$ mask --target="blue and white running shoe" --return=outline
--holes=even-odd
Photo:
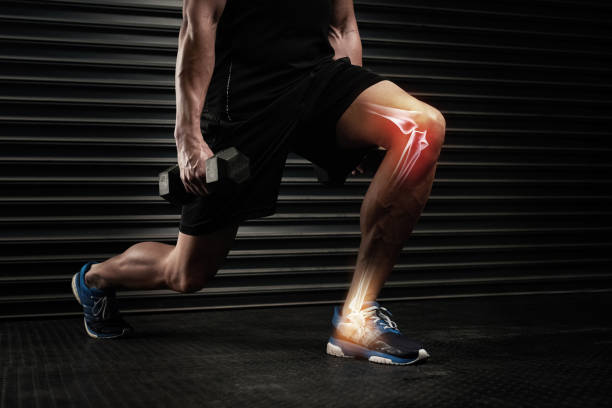
[[[366,302],[360,312],[352,313],[349,317],[342,316],[340,307],[335,307],[332,322],[335,330],[333,335],[329,338],[326,350],[327,354],[340,357],[361,358],[377,363],[396,365],[408,365],[427,359],[429,355],[420,342],[409,339],[401,333],[395,322],[391,320],[392,315],[386,308],[382,307],[376,302]]]
[[[116,304],[115,290],[103,290],[95,288],[90,288],[86,285],[84,276],[92,264],[99,263],[96,261],[90,261],[83,266],[80,271],[75,274],[72,279],[72,291],[77,301],[82,305],[84,313],[84,323],[87,334],[93,338],[103,338],[107,339],[123,337],[131,333],[133,329],[128,323],[123,320]]]

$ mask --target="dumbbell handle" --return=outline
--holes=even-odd
[[[249,176],[249,159],[232,146],[219,152],[213,156],[206,160],[206,186],[209,193],[217,189],[223,185],[232,184],[240,184],[247,180]],[[168,201],[178,206],[189,203],[198,196],[187,192],[180,177],[180,169],[177,163],[159,174],[159,195]]]
[[[180,169],[178,164],[163,171],[159,176],[159,196],[176,205],[187,204],[197,197],[196,196],[187,192],[185,189],[180,176]]]

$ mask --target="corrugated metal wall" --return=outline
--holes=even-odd
[[[384,298],[399,298],[544,291],[611,289],[611,162],[612,140],[610,131],[612,38],[609,2],[545,1],[355,0],[367,67],[392,79],[415,96],[441,109],[447,118],[448,131],[431,199],[384,293]],[[179,0],[107,0],[21,1],[1,1],[0,21],[0,316],[79,313],[69,289],[69,278],[85,260],[108,258],[143,240],[175,243],[179,217],[156,193],[156,173],[175,162],[173,74],[181,4]],[[307,162],[293,155],[288,161],[276,216],[244,224],[226,265],[212,286],[196,294],[178,295],[168,291],[119,293],[124,311],[296,303],[340,300],[346,289],[359,241],[358,210],[369,180],[354,177],[341,189],[319,187]]]

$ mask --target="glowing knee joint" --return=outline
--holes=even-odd
[[[391,183],[394,185],[400,184],[404,182],[414,167],[423,150],[429,146],[427,139],[427,129],[418,129],[418,125],[415,119],[421,113],[417,111],[412,111],[395,108],[369,103],[367,106],[367,112],[386,119],[395,125],[399,130],[403,136],[404,144],[401,155],[391,175]]]

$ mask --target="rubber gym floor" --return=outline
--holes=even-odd
[[[608,407],[612,405],[612,328],[610,316],[612,296],[606,292],[581,294],[525,295],[423,300],[385,303],[404,332],[423,341],[431,357],[426,363],[414,366],[388,366],[329,356],[324,353],[332,309],[330,305],[300,307],[228,310],[152,315],[126,315],[136,331],[131,338],[120,340],[94,340],[86,336],[80,318],[0,321],[0,407],[249,407],[262,406],[313,407],[435,407],[449,406],[534,407]]]

